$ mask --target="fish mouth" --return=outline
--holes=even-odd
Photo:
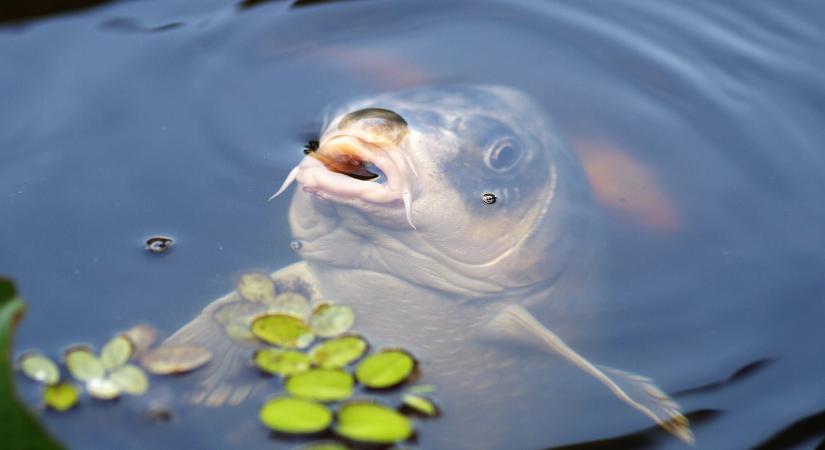
[[[416,175],[415,170],[409,156],[393,143],[379,140],[371,140],[353,133],[335,132],[323,137],[317,149],[307,149],[306,156],[297,166],[292,169],[279,189],[269,200],[273,199],[285,191],[296,180],[305,192],[312,193],[326,199],[339,202],[356,199],[375,204],[404,204],[407,222],[415,229],[412,219],[412,185]]]

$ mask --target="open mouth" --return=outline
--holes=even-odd
[[[409,157],[396,146],[381,142],[372,142],[349,133],[338,132],[324,138],[317,149],[308,149],[305,157],[296,167],[292,169],[280,188],[271,198],[275,198],[286,190],[292,182],[297,180],[303,190],[331,200],[360,199],[367,202],[379,204],[403,203],[407,220],[411,227],[415,228],[411,218],[412,196],[412,182],[416,174]]]

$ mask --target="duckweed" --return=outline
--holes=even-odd
[[[255,352],[253,359],[256,365],[262,370],[268,373],[283,376],[288,376],[309,370],[310,366],[310,357],[298,351],[276,349],[274,348],[265,348]]]
[[[325,337],[334,337],[342,334],[346,332],[353,326],[355,319],[353,310],[348,306],[329,303],[324,303],[315,308],[310,319],[310,324],[313,330],[318,336]]]
[[[357,367],[355,373],[357,380],[366,387],[377,389],[381,389],[393,387],[405,381],[412,374],[415,367],[415,361],[408,353],[402,350],[383,350],[364,359]]]
[[[342,368],[363,356],[368,348],[367,342],[359,336],[352,336],[339,337],[327,340],[316,345],[309,351],[309,357],[314,365],[323,368]]]
[[[65,382],[46,386],[43,392],[43,401],[47,407],[59,412],[65,411],[77,404],[80,397],[80,390],[72,383]]]
[[[352,376],[348,373],[342,370],[332,369],[315,369],[291,376],[287,380],[285,384],[286,391],[295,396],[301,398],[325,402],[338,401],[346,399],[352,396],[354,383]]]
[[[343,405],[338,413],[335,431],[339,435],[352,440],[371,443],[388,444],[402,442],[410,438],[414,430],[411,420],[394,410],[370,401],[354,401]]]
[[[65,363],[71,375],[77,380],[82,382],[86,382],[90,380],[102,378],[105,374],[105,369],[99,358],[95,355],[89,347],[81,346],[76,346],[69,349],[65,352]]]
[[[251,330],[254,335],[264,342],[286,348],[305,348],[314,340],[314,336],[312,332],[305,322],[298,317],[291,315],[278,313],[274,314],[265,314],[253,320]]]
[[[46,356],[37,352],[30,352],[21,356],[18,363],[21,370],[26,376],[34,380],[47,385],[54,385],[59,381],[60,375],[59,369],[56,363]]]
[[[253,302],[270,302],[274,300],[276,296],[276,292],[274,282],[268,275],[261,273],[249,273],[242,275],[236,286],[236,290],[243,299]]]
[[[105,370],[111,370],[122,366],[130,359],[133,352],[133,343],[126,337],[122,335],[116,337],[105,344],[100,353],[100,361]]]
[[[269,400],[264,404],[259,413],[259,417],[262,423],[274,431],[291,434],[308,434],[322,431],[329,427],[332,421],[332,412],[325,406],[317,402],[285,396],[279,396]]]
[[[402,398],[402,403],[413,411],[419,414],[430,417],[434,417],[438,415],[438,410],[435,404],[425,397],[411,393],[405,393]]]

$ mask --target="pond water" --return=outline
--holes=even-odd
[[[0,212],[0,272],[14,278],[30,306],[16,343],[17,352],[35,347],[54,355],[75,341],[99,345],[119,330],[147,321],[167,336],[232,287],[239,274],[252,270],[272,271],[299,260],[291,249],[286,198],[266,201],[301,157],[303,144],[319,134],[324,106],[356,97],[424,85],[488,83],[516,86],[542,105],[585,168],[605,226],[595,246],[599,257],[598,301],[567,316],[545,318],[576,350],[597,362],[650,376],[679,402],[691,418],[698,448],[813,448],[825,439],[825,360],[816,351],[825,336],[821,323],[825,313],[825,186],[823,49],[825,8],[816,2],[520,2],[436,1],[246,2],[176,0],[164,2],[119,2],[24,22],[0,22]],[[685,448],[589,378],[558,361],[558,372],[531,381],[541,401],[496,404],[502,417],[456,436],[463,411],[452,408],[474,392],[444,393],[444,417],[419,423],[414,448]],[[43,414],[48,427],[72,448],[284,448],[304,441],[273,440],[256,418],[258,403],[213,410],[173,404],[173,420],[159,423],[146,418],[147,404],[172,397],[182,379],[154,380],[151,399],[125,398],[114,404],[89,402],[70,414]],[[143,251],[146,238],[165,234],[175,239],[172,251],[158,256]],[[30,399],[36,387],[20,379],[20,389]],[[494,441],[481,430],[498,429]]]

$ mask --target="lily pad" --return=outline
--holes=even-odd
[[[333,337],[338,336],[346,332],[353,326],[355,319],[353,310],[349,306],[325,303],[316,307],[310,319],[310,324],[314,333],[322,337]]]
[[[212,353],[208,350],[202,347],[187,345],[174,346],[172,345],[166,345],[156,348],[142,356],[140,362],[150,373],[160,375],[185,373],[196,369],[204,365],[210,361],[212,357]]]
[[[93,397],[102,400],[111,400],[119,397],[121,392],[118,386],[109,378],[94,378],[86,381],[86,391]]]
[[[267,348],[256,351],[253,357],[256,365],[262,370],[269,373],[284,376],[288,376],[309,370],[310,366],[310,358],[301,352],[289,350],[284,350],[272,348]]]
[[[339,411],[335,433],[352,440],[371,443],[390,444],[405,441],[411,437],[414,430],[411,420],[398,412],[379,404],[367,401],[354,401],[343,405]]]
[[[105,373],[105,369],[99,358],[92,352],[90,348],[83,346],[76,346],[69,349],[65,352],[65,362],[68,369],[71,374],[76,380],[85,382],[94,379],[102,378]]]
[[[402,396],[402,403],[411,410],[419,414],[430,417],[434,417],[438,415],[438,409],[434,403],[425,397],[416,394],[408,393]]]
[[[325,406],[317,402],[289,397],[281,396],[270,399],[266,402],[260,411],[259,418],[267,427],[278,432],[293,434],[306,434],[319,432],[328,428],[332,421],[332,412]]]
[[[236,288],[241,297],[252,302],[270,302],[274,300],[276,296],[275,286],[273,280],[267,275],[263,273],[249,273],[241,276]]]
[[[368,345],[366,341],[359,336],[352,335],[335,338],[325,341],[314,346],[309,352],[309,356],[315,365],[322,368],[342,368],[361,357],[368,350]]]
[[[45,387],[43,394],[43,400],[46,406],[54,410],[61,412],[65,411],[77,404],[80,396],[80,391],[73,383],[59,383]]]
[[[30,352],[22,355],[19,359],[19,366],[22,372],[29,378],[47,385],[54,385],[59,381],[60,375],[59,369],[55,362],[48,357],[38,352]]]
[[[156,340],[159,332],[153,327],[147,324],[139,324],[121,333],[130,340],[133,345],[133,356],[139,356],[149,349]]]
[[[253,320],[251,329],[254,335],[265,342],[287,348],[305,348],[314,340],[314,336],[311,330],[302,319],[291,315],[277,313],[263,315]]]
[[[286,391],[297,397],[324,402],[344,400],[352,396],[354,382],[350,374],[341,370],[333,369],[315,369],[291,376],[286,380],[285,387]]]
[[[357,380],[362,384],[370,388],[379,389],[394,387],[409,378],[415,367],[415,360],[406,352],[402,350],[385,350],[378,353],[373,354],[364,359],[357,367],[355,373]]]
[[[100,360],[103,366],[106,370],[110,370],[121,367],[130,359],[133,352],[133,344],[126,336],[121,335],[114,338],[105,344],[101,351]]]
[[[113,371],[110,375],[111,381],[123,392],[132,395],[142,395],[148,390],[149,384],[148,378],[140,368],[134,365],[129,364]]]
[[[285,293],[278,294],[273,303],[274,311],[294,315],[306,319],[312,313],[312,308],[308,300],[302,295],[296,292],[285,292]]]

